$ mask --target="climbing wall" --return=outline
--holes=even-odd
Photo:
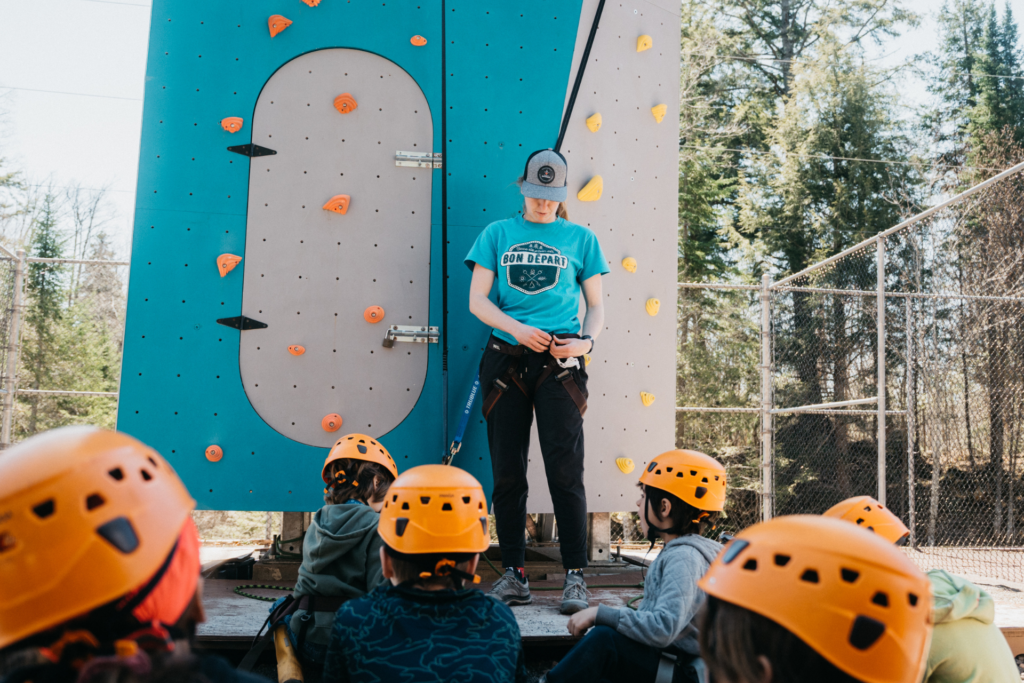
[[[158,447],[183,477],[202,508],[313,510],[320,504],[319,470],[328,446],[340,435],[362,430],[380,438],[402,468],[440,460],[458,420],[488,333],[468,311],[469,272],[462,260],[485,225],[517,213],[523,201],[514,183],[530,151],[553,145],[598,1],[419,0],[414,2],[283,0],[197,4],[183,0],[154,0],[118,427]],[[593,229],[611,263],[604,281],[607,325],[591,362],[585,479],[591,511],[630,509],[639,470],[623,474],[615,459],[632,458],[637,468],[673,444],[676,147],[679,17],[673,2],[607,3],[563,148],[570,165],[570,218]],[[491,490],[490,464],[478,400],[457,462]],[[449,344],[445,396],[440,343],[381,343],[393,324],[439,334]],[[531,454],[531,511],[551,510],[538,447]],[[620,265],[626,256],[635,260],[635,273]],[[637,51],[639,37],[649,36],[650,48]],[[650,109],[665,104],[661,123]],[[603,125],[591,132],[597,112]]]

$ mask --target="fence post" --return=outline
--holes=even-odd
[[[907,469],[908,489],[908,517],[910,533],[909,545],[916,548],[916,516],[915,489],[916,477],[915,473],[914,440],[916,432],[916,392],[914,368],[913,324],[912,322],[913,310],[911,297],[907,297],[905,301],[906,333],[906,361],[907,365],[906,388]]]
[[[886,358],[885,339],[885,249],[884,238],[879,237],[877,241],[877,291],[876,296],[877,302],[877,380],[878,400],[877,405],[878,437],[878,492],[877,499],[881,504],[886,505],[886,371],[885,362]]]
[[[14,288],[12,300],[11,320],[7,350],[7,366],[3,400],[2,429],[0,433],[0,449],[7,449],[11,444],[11,438],[14,404],[16,388],[16,375],[19,362],[20,343],[20,325],[22,294],[22,286],[26,257],[25,249],[18,249],[15,267]]]
[[[761,429],[762,508],[762,520],[766,521],[772,518],[774,513],[773,435],[772,416],[771,412],[773,401],[772,393],[771,312],[771,277],[768,273],[762,275],[761,292],[761,399],[760,403]]]

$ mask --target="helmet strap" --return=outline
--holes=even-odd
[[[461,581],[468,581],[474,584],[480,584],[481,578],[477,575],[458,569],[455,562],[449,559],[441,559],[437,563],[433,572],[421,572],[418,579],[428,579],[434,577],[442,577],[453,576],[457,578]]]

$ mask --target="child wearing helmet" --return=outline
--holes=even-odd
[[[303,557],[294,594],[296,610],[286,622],[293,645],[304,663],[322,666],[330,638],[335,613],[344,601],[365,595],[381,584],[383,578],[379,556],[382,543],[377,531],[379,515],[389,488],[398,475],[394,460],[382,444],[367,435],[351,434],[338,440],[327,455],[321,474],[324,484],[324,506],[315,513],[305,534],[302,549]]]
[[[923,680],[927,683],[961,683],[965,681],[1012,681],[1019,675],[1012,651],[1000,630],[994,623],[994,601],[988,593],[963,577],[950,574],[940,568],[927,571],[932,590],[932,619],[934,627]],[[893,512],[870,496],[859,496],[845,500],[826,511],[823,516],[848,521],[875,533],[883,539],[898,546],[906,544],[911,532]]]
[[[726,471],[718,461],[702,453],[686,450],[675,450],[661,454],[649,464],[640,478],[641,497],[637,502],[642,527],[652,543],[660,538],[666,544],[646,574],[643,600],[638,610],[601,605],[581,611],[570,617],[568,629],[576,637],[591,629],[584,639],[547,675],[548,683],[571,681],[589,682],[606,678],[633,681],[655,681],[663,653],[666,649],[676,656],[682,670],[698,655],[697,630],[692,622],[705,598],[697,583],[722,548],[720,544],[702,535],[724,508],[726,489]]]
[[[876,535],[839,520],[809,515],[781,516],[742,531],[726,547],[699,583],[708,596],[700,624],[701,653],[712,680],[738,683],[920,683],[931,634],[929,580],[902,552]]]
[[[169,464],[153,450],[125,434],[80,426],[56,429],[27,439],[0,456],[0,681],[43,683],[170,680],[186,683],[215,680],[237,683],[265,683],[265,679],[240,672],[220,657],[197,657],[188,653],[197,625],[204,620],[198,534],[190,515],[195,503]]]
[[[486,501],[480,483],[468,473],[453,466],[425,465],[410,469],[393,482],[380,515],[379,532],[384,544],[379,556],[387,582],[363,597],[346,602],[337,613],[323,671],[323,683],[387,681],[429,682],[457,680],[466,683],[523,681],[525,674],[519,628],[509,607],[464,584],[480,582],[474,574],[480,554],[490,545]]]

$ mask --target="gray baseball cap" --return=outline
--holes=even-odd
[[[551,149],[545,149],[534,152],[527,160],[522,182],[521,191],[524,196],[539,199],[564,202],[567,195],[566,179],[567,175],[567,162],[561,154]]]

